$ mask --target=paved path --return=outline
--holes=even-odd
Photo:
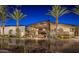
[[[0,50],[0,53],[11,53],[11,51],[5,50]]]

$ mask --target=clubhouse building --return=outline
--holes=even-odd
[[[32,37],[45,38],[47,34],[48,29],[49,27],[48,22],[40,22],[42,23],[33,24],[27,27],[25,26],[19,26],[21,36],[25,36],[24,35],[28,36],[28,34],[31,38]],[[58,32],[61,33],[72,35],[79,36],[79,26],[75,26],[64,24],[59,24],[58,27]],[[10,34],[11,32],[12,35],[16,35],[16,26],[5,26],[4,33],[6,35]],[[55,27],[55,23],[50,23],[50,31],[54,31]],[[2,35],[2,28],[0,26],[0,35]]]

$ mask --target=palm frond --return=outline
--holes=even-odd
[[[52,10],[49,11],[48,14],[54,17],[58,17],[63,15],[69,12],[67,9],[68,8],[62,8],[61,6],[55,5],[56,6],[52,6]]]
[[[0,14],[1,20],[5,20],[7,17],[7,6],[0,5]]]
[[[75,6],[77,7],[73,9],[73,13],[77,14],[78,16],[79,14],[79,6]]]
[[[18,20],[24,18],[26,16],[20,11],[22,10],[15,9],[13,13],[9,15],[13,16],[11,17],[14,19]]]
[[[59,16],[61,16],[65,14],[69,13],[69,9],[68,11],[67,8],[62,8],[59,13]]]
[[[16,17],[12,14],[10,14],[11,18],[16,19]]]

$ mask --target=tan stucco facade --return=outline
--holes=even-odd
[[[10,30],[12,30],[12,34],[15,35],[16,33],[16,26],[5,26],[4,31],[5,36],[6,35],[8,35]],[[19,26],[20,31],[23,36],[25,32],[25,26]],[[2,27],[0,27],[0,34],[3,34],[2,31]]]

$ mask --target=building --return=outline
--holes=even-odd
[[[47,37],[47,34],[49,31],[50,30],[50,32],[55,30],[55,23],[50,23],[50,25],[48,24],[48,22],[41,22],[41,23],[33,24],[29,26],[26,28],[26,26],[19,26],[20,32],[22,37],[23,36],[26,35],[27,37],[31,37],[31,38],[38,37],[38,38],[46,38]],[[64,35],[66,33],[70,35],[75,35],[75,36],[79,36],[79,27],[73,26],[72,25],[67,25],[67,24],[60,24],[58,25],[58,31],[59,31],[59,33],[63,33],[64,32]],[[5,26],[4,33],[5,35],[12,34],[12,35],[16,35],[16,26]],[[2,27],[0,27],[0,34],[2,35],[3,33],[2,33]],[[49,26],[51,26],[49,27]],[[50,29],[49,29],[50,28]]]
[[[75,36],[79,36],[79,27],[77,26],[75,26],[67,24],[60,24],[59,23],[58,28],[59,33],[62,33],[74,36],[75,34]],[[39,34],[45,35],[46,35],[46,34],[49,29],[48,30],[49,27],[48,22],[40,22],[42,23],[33,24],[31,28],[33,29],[37,29],[35,30],[37,34],[38,32],[38,35],[42,36]],[[51,31],[55,30],[55,23],[50,23],[50,31]]]
[[[5,26],[4,30],[4,34],[7,35],[10,33],[13,35],[16,35],[16,26]],[[22,37],[25,33],[25,26],[19,26],[20,32]],[[0,34],[2,35],[3,34],[2,31],[2,27],[0,27]]]

